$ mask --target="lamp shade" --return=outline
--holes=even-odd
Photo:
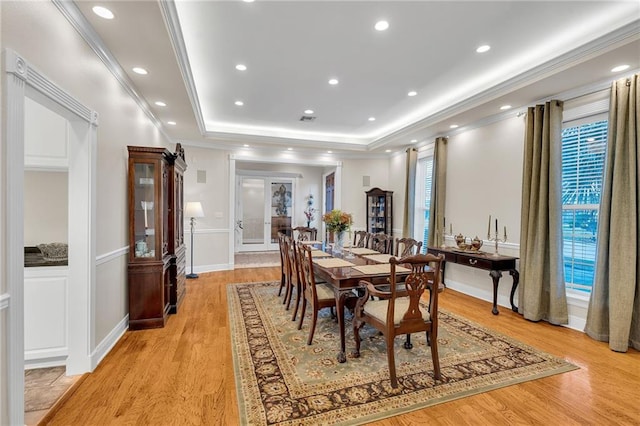
[[[199,218],[204,217],[204,214],[202,206],[200,202],[187,202],[184,213],[185,217],[195,218]]]

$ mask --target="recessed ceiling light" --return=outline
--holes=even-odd
[[[500,107],[500,110],[507,110],[512,108],[512,106],[510,105],[504,105]]]
[[[93,6],[92,11],[98,16],[105,19],[109,19],[109,20],[114,18],[114,14],[108,9],[104,7],[100,6]]]
[[[254,2],[254,0],[242,0],[245,2],[250,3]]]
[[[147,75],[148,73],[149,72],[145,69],[140,67],[136,67],[132,68],[132,71],[138,74],[143,75]]]
[[[368,121],[374,121],[377,119],[374,117],[370,117],[369,116]]]
[[[306,114],[313,114],[314,112],[314,110],[308,109],[303,112]]]
[[[166,107],[166,103],[161,101],[157,101],[156,100],[155,105],[163,107]]]
[[[484,53],[490,50],[492,48],[488,45],[480,45],[476,50],[477,53]]]
[[[418,142],[417,141],[417,139],[413,139],[409,142],[414,143]]]
[[[327,151],[328,154],[332,154],[333,152],[330,150]]]
[[[170,125],[175,126],[177,123],[174,121],[167,121],[167,124]]]
[[[387,21],[381,20],[376,23],[374,27],[377,31],[384,31],[388,29],[389,28],[389,24]]]
[[[411,97],[418,95],[417,94],[417,92],[415,91],[411,91],[406,94]]]
[[[386,153],[390,153],[392,151],[390,149],[386,149],[385,151]]]
[[[248,148],[249,147],[251,146],[248,144],[244,144],[243,146]]]
[[[454,129],[460,127],[456,124],[453,124],[449,126],[451,127],[449,128]]]
[[[620,72],[628,69],[631,66],[624,64],[626,65],[621,65],[617,66],[612,69],[611,68],[611,72]]]
[[[336,85],[340,82],[337,79],[333,78],[328,81],[328,83],[331,85]]]
[[[236,70],[243,71],[245,71],[247,69],[246,65],[242,64],[238,64],[235,66]]]
[[[293,149],[294,148],[290,147],[286,149],[289,151],[292,151]]]
[[[236,106],[242,106],[244,105],[243,101],[236,101],[234,102]]]

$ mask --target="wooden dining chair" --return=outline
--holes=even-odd
[[[280,258],[281,272],[280,284],[278,292],[278,296],[281,296],[282,290],[286,285],[286,267],[285,263],[286,259],[286,249],[285,240],[286,234],[279,232],[277,235],[278,239],[279,249]]]
[[[317,283],[314,275],[313,266],[312,252],[310,247],[299,243],[295,243],[298,253],[298,258],[300,263],[302,288],[302,304],[298,326],[298,330],[302,329],[307,302],[312,310],[312,323],[310,327],[307,341],[307,345],[311,345],[316,326],[319,309],[327,308],[332,308],[332,317],[333,315],[333,310],[336,306],[336,301],[333,290],[330,284],[326,283]]]
[[[284,282],[285,294],[282,303],[285,304],[285,309],[288,310],[290,303],[294,285],[295,281],[295,273],[293,261],[290,250],[292,245],[295,241],[289,236],[284,234],[283,241],[283,247],[284,269]]]
[[[301,241],[313,241],[317,240],[317,229],[309,227],[294,227],[293,230],[293,234],[296,240]]]
[[[393,240],[391,236],[381,233],[376,234],[371,234],[370,239],[371,249],[375,250],[383,254],[392,254]]]
[[[378,289],[370,282],[361,280],[360,284],[365,290],[363,295],[359,298],[354,311],[353,325],[355,344],[354,357],[359,357],[361,341],[359,332],[364,324],[368,324],[382,333],[385,337],[389,372],[392,387],[396,388],[398,384],[396,374],[394,351],[395,337],[399,335],[407,335],[418,332],[426,332],[427,342],[430,346],[435,380],[439,380],[441,376],[437,346],[439,281],[441,264],[444,259],[444,255],[436,256],[429,254],[419,254],[399,259],[394,257],[390,258],[390,284],[385,291]],[[398,281],[396,277],[396,269],[398,265],[410,268],[411,272],[405,278],[402,284],[402,289],[398,289]],[[428,306],[420,306],[421,297],[425,290],[429,291]],[[380,300],[370,300],[372,295]]]
[[[366,231],[356,231],[355,230],[354,235],[353,247],[362,248],[368,247],[369,245],[369,238],[370,234]]]
[[[408,256],[413,255],[419,254],[423,243],[412,238],[407,237],[403,238],[396,238],[396,246],[394,255],[400,258]]]

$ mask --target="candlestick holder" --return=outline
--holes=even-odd
[[[492,256],[497,257],[499,256],[498,245],[498,244],[502,242],[503,243],[507,241],[506,234],[506,227],[505,229],[505,234],[503,239],[500,238],[497,230],[496,228],[495,237],[491,238],[489,234],[487,236],[488,241],[492,241],[495,242],[495,250]]]

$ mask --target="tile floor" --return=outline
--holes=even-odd
[[[25,425],[37,425],[40,420],[45,416],[48,411],[54,404],[81,376],[65,376],[65,367],[53,367],[25,370]]]
[[[251,252],[235,253],[234,259],[235,269],[256,267],[279,266],[280,262],[279,251],[264,251],[262,252]]]

